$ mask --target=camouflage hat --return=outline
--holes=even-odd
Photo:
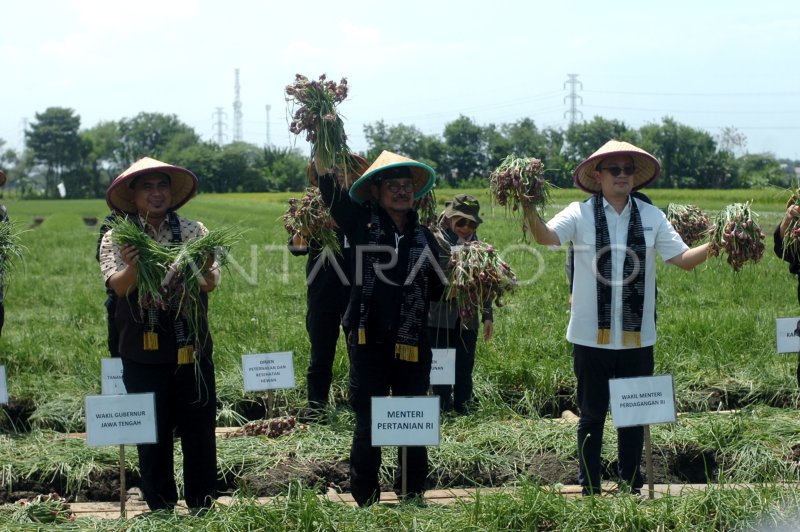
[[[482,220],[479,215],[480,206],[478,200],[473,196],[465,194],[457,194],[452,200],[445,202],[444,216],[450,218],[454,216],[458,216],[472,221],[477,224],[481,224]]]

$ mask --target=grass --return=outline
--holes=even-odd
[[[474,416],[444,420],[441,446],[430,450],[433,480],[438,486],[494,483],[523,487],[512,494],[482,497],[477,501],[445,508],[403,509],[379,507],[365,513],[318,501],[311,492],[296,490],[264,509],[245,498],[207,519],[211,530],[277,526],[307,529],[468,529],[684,528],[687,521],[701,530],[745,528],[773,514],[782,519],[797,509],[797,492],[775,486],[736,490],[722,489],[638,505],[623,500],[567,501],[538,486],[534,466],[544,453],[568,461],[576,456],[574,425],[547,420],[575,403],[570,345],[564,339],[568,313],[563,251],[523,245],[520,219],[489,205],[485,190],[471,190],[483,204],[480,237],[496,246],[524,283],[495,313],[495,338],[489,343],[479,340],[474,380],[477,409]],[[716,458],[717,478],[724,482],[796,482],[800,476],[796,454],[800,446],[800,423],[796,415],[800,397],[794,378],[797,356],[775,354],[775,317],[797,315],[796,280],[771,250],[771,233],[781,216],[788,193],[779,190],[699,191],[653,189],[647,192],[662,209],[670,202],[697,204],[709,213],[733,202],[752,200],[768,238],[764,260],[736,275],[725,262],[712,260],[690,273],[658,264],[658,335],[655,372],[673,374],[679,411],[688,412],[677,424],[655,426],[652,430],[656,452],[710,453]],[[45,222],[21,235],[27,251],[25,263],[11,279],[6,298],[6,323],[0,343],[0,364],[5,364],[11,400],[30,403],[35,410],[25,431],[0,435],[0,487],[26,479],[43,481],[58,478],[73,491],[87,485],[98,472],[117,468],[116,449],[88,449],[82,440],[61,438],[61,432],[83,430],[83,396],[100,393],[100,360],[106,353],[104,291],[94,256],[97,229],[83,224],[82,216],[104,217],[107,208],[100,200],[38,201],[7,202],[10,215],[23,228],[42,215]],[[295,413],[304,406],[309,345],[305,330],[305,260],[288,256],[286,235],[279,220],[291,194],[200,195],[180,211],[184,216],[201,220],[210,228],[237,223],[250,230],[232,250],[233,263],[210,300],[210,325],[215,341],[220,425],[240,424],[253,412],[264,412],[266,396],[242,391],[241,354],[293,350],[298,388],[276,392],[275,415]],[[329,411],[329,425],[317,425],[276,440],[221,438],[218,445],[220,478],[235,488],[245,477],[263,475],[281,463],[346,462],[352,433],[352,414],[344,408]],[[339,341],[331,398],[340,405],[346,403],[348,366],[343,341]],[[554,190],[546,217],[583,195],[575,190]],[[615,435],[608,424],[603,459],[610,464],[615,460]],[[390,484],[396,453],[386,451],[382,481]],[[12,509],[1,507],[0,526],[14,522]],[[192,518],[181,518],[164,527],[191,528]],[[127,453],[128,471],[137,471],[135,449]],[[743,408],[735,415],[719,415],[712,412],[733,407]],[[86,521],[75,526],[101,529],[107,525]],[[160,528],[145,520],[131,529]],[[436,191],[442,203],[453,191]]]

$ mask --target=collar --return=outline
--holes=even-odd
[[[625,213],[630,211],[632,198],[630,193],[627,198],[627,202],[625,207],[624,207],[622,212],[617,215],[622,217]],[[610,209],[612,211],[616,214],[616,210],[607,200],[603,195],[603,207],[605,211]]]
[[[165,230],[169,230],[169,221],[170,211],[165,216],[157,228],[153,226],[148,222],[146,217],[138,213],[138,218],[141,224],[141,226],[146,232],[152,236],[158,235],[160,231]]]

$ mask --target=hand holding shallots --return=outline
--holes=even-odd
[[[348,91],[347,79],[343,78],[338,84],[332,80],[327,80],[325,74],[320,75],[318,80],[310,80],[301,74],[297,74],[294,82],[285,88],[286,100],[292,107],[286,111],[291,115],[289,130],[296,135],[305,132],[307,141],[311,144],[312,156],[320,172],[324,172],[335,167],[349,169],[351,163],[349,158],[350,150],[347,145],[347,139],[342,118],[336,107],[347,97]],[[350,172],[345,171],[345,186],[349,187],[351,183]]]
[[[756,221],[757,215],[751,211],[749,202],[728,205],[715,217],[714,222],[709,231],[710,242],[709,251],[710,256],[720,256],[721,251],[727,253],[727,261],[733,268],[738,273],[746,262],[758,262],[763,255],[765,234]]]
[[[309,187],[302,198],[289,198],[289,207],[283,217],[284,227],[291,236],[299,235],[306,241],[314,243],[321,249],[328,248],[335,254],[341,254],[339,241],[333,229],[335,225],[327,206],[322,199],[319,189],[315,187]]]

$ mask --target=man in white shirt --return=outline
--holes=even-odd
[[[588,202],[573,202],[546,224],[529,205],[524,208],[527,223],[538,244],[558,246],[571,241],[575,246],[573,295],[567,338],[573,345],[574,368],[577,380],[577,399],[580,415],[578,426],[579,481],[585,495],[600,494],[601,449],[604,423],[609,403],[608,379],[653,375],[654,366],[653,349],[656,340],[655,317],[655,251],[667,262],[689,271],[708,257],[708,243],[689,249],[660,210],[631,196],[632,192],[644,187],[657,177],[660,167],[654,156],[626,142],[611,140],[579,165],[572,176],[576,185],[594,196]],[[643,484],[640,467],[643,444],[643,427],[630,427],[618,429],[619,477],[637,494]]]

